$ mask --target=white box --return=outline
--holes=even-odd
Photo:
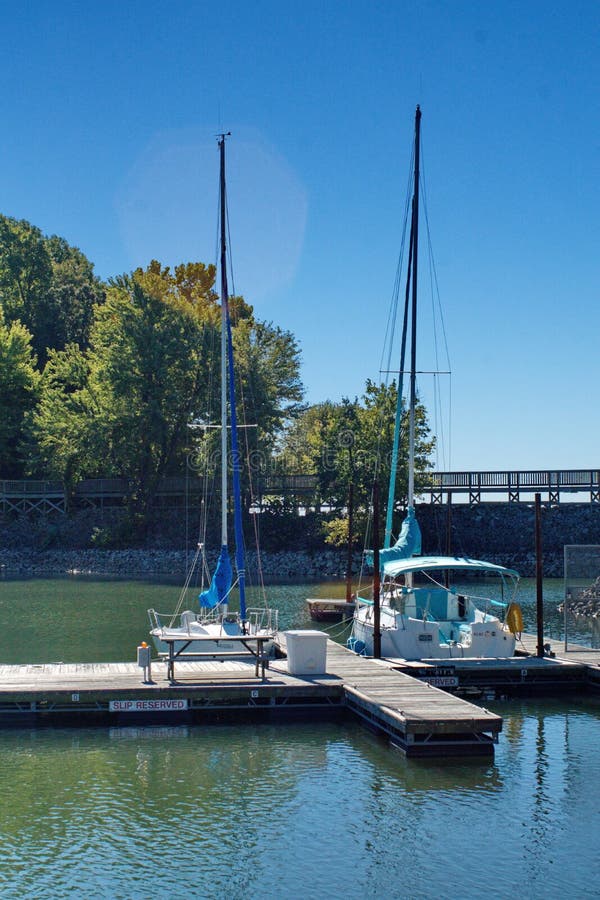
[[[315,630],[291,630],[285,632],[287,653],[288,669],[289,673],[295,675],[318,675],[326,673],[327,640],[327,633]]]

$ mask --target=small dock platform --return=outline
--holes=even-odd
[[[359,656],[330,641],[328,645],[328,670],[336,672],[344,684],[345,703],[348,709],[374,730],[387,735],[392,742],[410,756],[493,755],[493,746],[502,728],[502,720],[500,716],[399,671],[390,660],[378,660]]]
[[[464,696],[483,697],[488,700],[506,696],[558,695],[562,693],[593,692],[600,690],[600,650],[569,642],[565,651],[564,642],[544,637],[544,644],[550,651],[542,658],[537,657],[537,636],[525,633],[517,647],[517,655],[511,658],[476,658],[430,659],[414,662],[400,659],[388,660],[397,670],[453,693]]]

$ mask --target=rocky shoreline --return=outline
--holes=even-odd
[[[83,575],[105,577],[178,577],[183,578],[193,559],[193,553],[184,551],[147,549],[111,550],[84,549],[80,550],[27,550],[0,550],[0,567],[4,577],[49,577]],[[260,558],[260,571],[266,580],[273,581],[307,580],[312,581],[344,578],[347,554],[332,550],[312,553],[307,551],[263,553]],[[246,560],[249,577],[255,582],[260,574],[256,554],[248,552]],[[213,567],[217,558],[211,554],[208,558],[209,567]],[[360,558],[355,558],[355,571],[359,570]]]
[[[119,530],[123,522],[123,511],[88,509],[65,516],[4,518],[0,520],[0,571],[8,576],[35,577],[81,574],[103,577],[138,577],[163,576],[183,579],[192,559],[193,551],[181,549],[191,543],[179,510],[165,510],[155,531],[147,537],[141,546],[128,549],[109,549],[113,547],[128,547],[127,540]],[[491,561],[517,570],[522,577],[535,577],[534,511],[531,504],[521,503],[452,504],[452,553]],[[260,572],[267,581],[317,581],[344,577],[347,561],[346,549],[330,549],[323,545],[322,529],[324,517],[312,513],[305,516],[267,515],[260,525],[262,551]],[[600,504],[560,504],[544,504],[542,514],[543,572],[545,577],[561,578],[564,572],[564,544],[600,545]],[[423,546],[430,554],[446,554],[449,507],[443,504],[420,504],[417,513],[423,537]],[[255,583],[259,575],[256,555],[248,552],[247,566],[250,577]],[[358,573],[362,554],[358,549],[354,554],[353,571]],[[215,557],[209,555],[209,564],[214,565]]]
[[[578,592],[576,596],[569,599],[568,606],[569,611],[574,615],[589,618],[600,618],[600,576],[588,587]],[[564,611],[564,606],[562,603],[559,607],[560,612]]]
[[[191,551],[146,549],[110,550],[89,549],[53,550],[0,550],[0,577],[33,578],[79,576],[114,578],[163,578],[183,581],[193,558]],[[265,552],[260,556],[260,574],[256,553],[247,554],[247,569],[250,582],[257,583],[261,576],[268,583],[284,583],[294,581],[314,582],[344,579],[347,562],[346,553],[336,550],[317,551]],[[600,618],[600,577],[589,587],[580,592],[569,603],[569,611],[577,616]],[[532,577],[535,569],[535,557],[527,555],[518,562],[494,557],[490,561],[516,568],[522,575]],[[545,560],[544,573],[546,577],[562,577],[562,558]],[[353,560],[353,573],[359,573],[361,554],[355,553]],[[207,560],[211,569],[216,562],[216,556],[210,555]]]
[[[0,550],[0,568],[4,576],[23,577],[53,577],[69,575],[84,575],[104,577],[143,577],[148,576],[183,577],[192,562],[192,551],[153,549],[103,550],[97,549],[38,550],[29,548],[18,550]],[[338,550],[300,551],[263,552],[260,557],[260,567],[255,553],[248,553],[246,560],[249,577],[255,582],[261,572],[267,581],[282,581],[301,580],[314,581],[344,578],[347,564],[347,552]],[[517,560],[504,559],[496,555],[489,557],[490,561],[514,568],[525,576],[532,576],[535,568],[535,558],[528,553]],[[547,577],[560,577],[562,573],[562,559],[545,560],[544,573]],[[361,554],[355,553],[353,559],[353,573],[359,573]],[[216,555],[208,554],[209,567],[214,567]]]

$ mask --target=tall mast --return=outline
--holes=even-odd
[[[221,546],[227,546],[227,511],[228,501],[227,478],[227,331],[228,309],[227,258],[226,229],[226,194],[225,171],[225,139],[228,135],[224,133],[219,136],[218,143],[220,154],[220,258],[221,280],[221,462],[221,491],[222,499],[221,522]]]
[[[229,388],[229,401],[231,421],[231,437],[233,484],[235,552],[239,588],[240,616],[244,623],[246,619],[245,580],[245,556],[241,510],[241,465],[237,429],[234,365],[231,324],[229,315],[226,255],[226,213],[225,164],[225,139],[230,133],[219,135],[220,159],[220,187],[221,249],[221,286],[222,300],[221,323],[221,406],[222,446],[222,545],[227,548],[227,385]]]
[[[420,106],[417,104],[415,116],[415,153],[414,184],[412,210],[412,304],[411,327],[411,357],[410,390],[409,443],[409,469],[408,492],[408,506],[413,508],[414,500],[415,425],[416,385],[416,348],[417,324],[418,237],[419,195],[420,169],[420,125],[421,115]]]

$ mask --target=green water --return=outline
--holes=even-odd
[[[600,879],[600,806],[595,793],[600,780],[600,701],[579,696],[558,701],[513,701],[487,705],[503,716],[504,726],[493,762],[455,761],[410,761],[358,725],[308,722],[278,725],[33,729],[0,729],[0,898],[244,898],[252,896],[287,898],[461,898],[498,897],[549,898],[598,896]],[[137,643],[147,634],[146,607],[169,610],[178,593],[177,586],[136,582],[53,580],[0,582],[0,661],[133,659]],[[331,593],[332,586],[287,585],[269,590],[280,602],[282,628],[307,625],[304,597]],[[534,587],[526,584],[526,619],[533,609]],[[560,593],[558,583],[545,586]]]
[[[571,703],[504,704],[505,729],[493,763],[412,763],[357,726],[300,724],[278,727],[144,728],[11,731],[0,733],[2,807],[0,814],[0,895],[4,898],[148,898],[245,898],[251,896],[287,898],[442,897],[597,897],[600,874],[600,813],[595,792],[600,778],[600,715],[597,705],[579,701]]]
[[[0,663],[81,662],[135,660],[137,644],[147,639],[150,627],[147,610],[153,608],[166,614],[176,607],[181,589],[180,585],[162,581],[74,578],[64,579],[0,580]],[[269,602],[279,609],[280,628],[301,627],[309,623],[304,601],[314,586],[298,585],[285,585],[269,587]],[[198,589],[189,589],[183,608],[198,608]],[[249,588],[247,605],[262,602],[260,590]]]
[[[175,609],[181,589],[180,585],[163,581],[104,579],[75,577],[59,579],[0,579],[0,663],[89,662],[135,660],[136,646],[148,637],[149,625],[147,610],[151,608],[167,613]],[[269,603],[279,610],[280,629],[312,627],[305,603],[307,597],[343,597],[345,589],[343,583],[271,585],[266,588]],[[563,580],[547,580],[544,585],[546,612],[546,636],[557,638],[563,637],[563,619],[555,610],[562,599]],[[600,647],[600,634],[597,620],[569,621],[569,638]],[[535,633],[535,582],[524,579],[520,593],[526,630]],[[335,624],[329,629],[333,637],[344,641],[349,627]],[[248,593],[248,604],[263,604],[261,591],[251,587]],[[197,589],[189,589],[184,608],[197,608]],[[474,593],[485,593],[488,588],[470,585],[467,589]]]

